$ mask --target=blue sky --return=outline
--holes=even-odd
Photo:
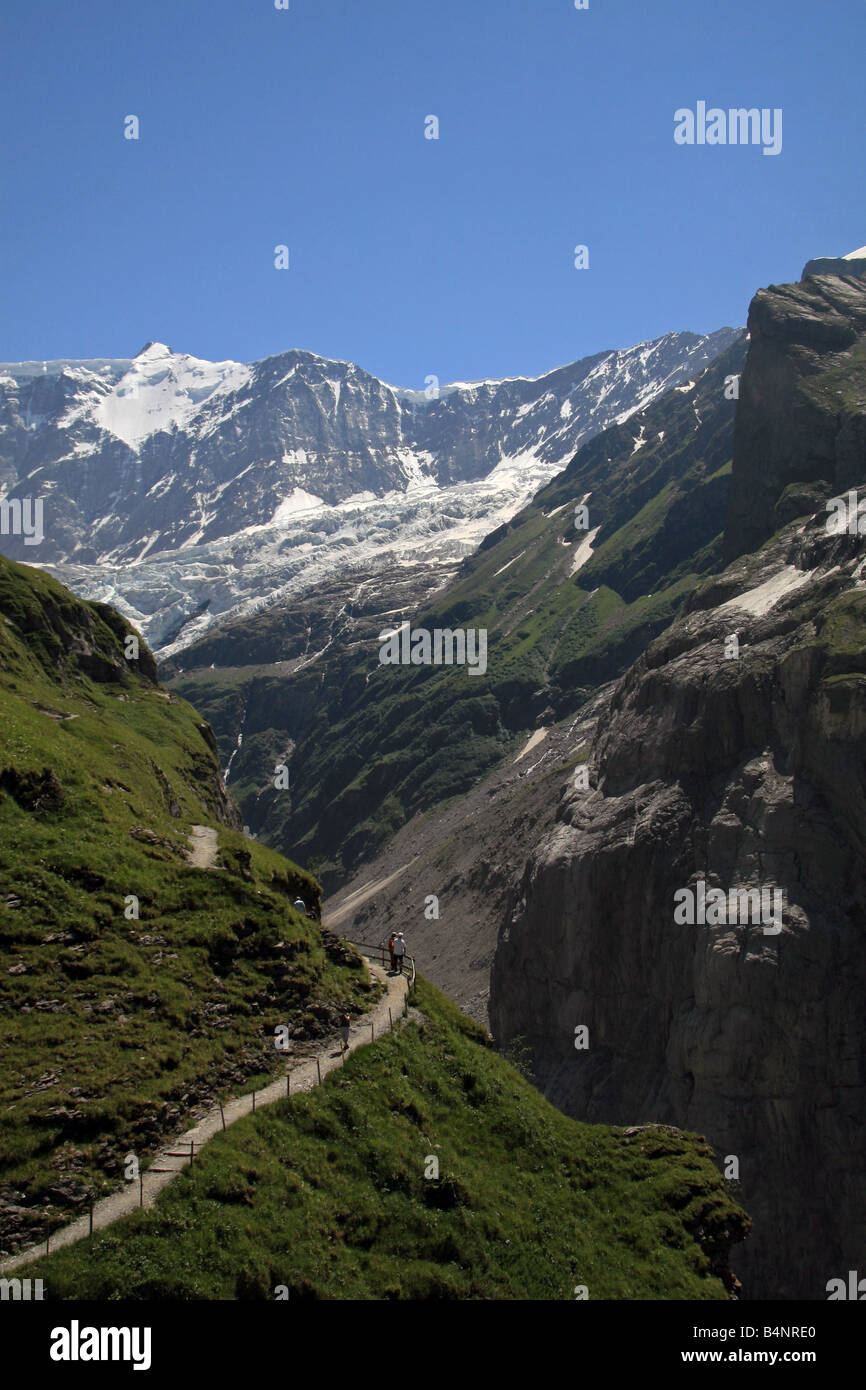
[[[2,150],[0,157],[0,360],[132,355],[151,338],[204,358],[250,360],[296,346],[352,361],[399,385],[541,372],[589,353],[684,329],[702,332],[745,321],[749,299],[759,285],[796,279],[810,255],[840,254],[866,243],[862,142],[866,121],[864,0],[592,0],[584,12],[567,0],[295,0],[283,12],[270,0],[89,0],[77,5],[50,1],[7,8],[0,25]],[[702,100],[711,105],[783,108],[783,152],[766,157],[759,146],[676,146],[673,111]],[[140,117],[140,140],[124,140],[124,117]],[[274,247],[289,245],[290,270],[274,269]],[[576,244],[589,246],[589,269],[573,268]],[[440,119],[439,140],[424,139],[425,116]]]

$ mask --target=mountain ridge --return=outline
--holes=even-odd
[[[185,647],[225,613],[257,610],[268,603],[308,592],[337,573],[424,562],[444,577],[497,524],[508,517],[567,462],[580,440],[644,405],[669,386],[687,380],[736,337],[736,329],[708,335],[673,333],[634,347],[597,354],[539,376],[430,388],[431,395],[390,386],[354,364],[335,362],[295,348],[252,364],[208,363],[152,344],[121,370],[107,359],[49,374],[0,366],[0,501],[37,493],[45,500],[45,537],[37,553],[14,535],[5,539],[10,557],[47,566],[81,596],[112,603],[140,628],[154,650]]]

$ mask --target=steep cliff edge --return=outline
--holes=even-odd
[[[866,282],[852,272],[850,276],[809,276],[803,283],[759,290],[750,307],[748,328],[751,338],[747,367],[743,374],[735,430],[733,471],[726,534],[726,557],[731,559],[764,543],[780,526],[819,507],[821,501],[863,481],[866,452],[866,401],[864,395],[866,340]]]
[[[826,1282],[862,1262],[866,1176],[862,1159],[864,1060],[866,769],[866,547],[856,528],[835,535],[827,523],[829,498],[866,481],[866,282],[826,277],[759,293],[750,312],[751,347],[742,379],[726,547],[738,560],[694,592],[680,619],[648,648],[615,689],[590,751],[589,789],[567,788],[553,830],[537,846],[503,922],[493,970],[490,1014],[500,1045],[522,1036],[532,1050],[538,1083],[550,1099],[575,1118],[621,1123],[664,1122],[702,1131],[720,1158],[737,1158],[740,1199],[753,1217],[753,1234],[733,1263],[747,1297],[826,1297]],[[726,891],[763,888],[782,892],[781,931],[753,921],[677,924],[675,894],[700,882]]]

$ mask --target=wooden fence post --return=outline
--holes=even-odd
[[[192,1139],[190,1142],[190,1165],[192,1166],[194,1162],[194,1142]]]
[[[92,1235],[93,1233],[94,1217],[94,1204],[92,1199],[90,1204],[89,1219],[89,1234]]]
[[[375,1042],[375,1036],[374,1025],[373,1021],[371,1021],[371,1042]]]
[[[255,1100],[256,1093],[254,1089],[252,1095],[252,1113],[254,1114],[256,1109]]]
[[[225,1131],[226,1127],[226,1123],[225,1118],[223,1105],[221,1101],[218,1101],[221,1117],[223,1130]]]
[[[393,1032],[393,1022],[392,1011],[389,1005],[389,1016],[390,1028]]]
[[[140,1193],[140,1206],[143,1207],[143,1173],[140,1169],[139,1175]]]
[[[316,1060],[318,1078],[319,1084],[321,1084],[322,1078],[321,1073],[321,1069],[319,1057],[317,1055]]]
[[[286,1077],[286,1093],[287,1097],[290,1097],[290,1073],[287,1072]]]

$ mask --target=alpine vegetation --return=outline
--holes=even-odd
[[[726,892],[720,888],[708,888],[703,879],[697,881],[696,888],[680,888],[675,891],[674,921],[679,925],[762,924],[765,935],[778,935],[782,930],[783,890],[779,888],[731,888]]]
[[[433,629],[432,633],[424,628],[411,629],[408,621],[393,630],[380,632],[379,662],[384,665],[468,665],[468,675],[485,675],[487,668],[487,629]]]
[[[678,108],[674,114],[675,126],[674,141],[680,145],[762,144],[764,155],[778,155],[782,149],[782,108],[732,108],[726,111],[721,108],[707,108],[707,102],[697,101],[695,113],[689,108]]]

